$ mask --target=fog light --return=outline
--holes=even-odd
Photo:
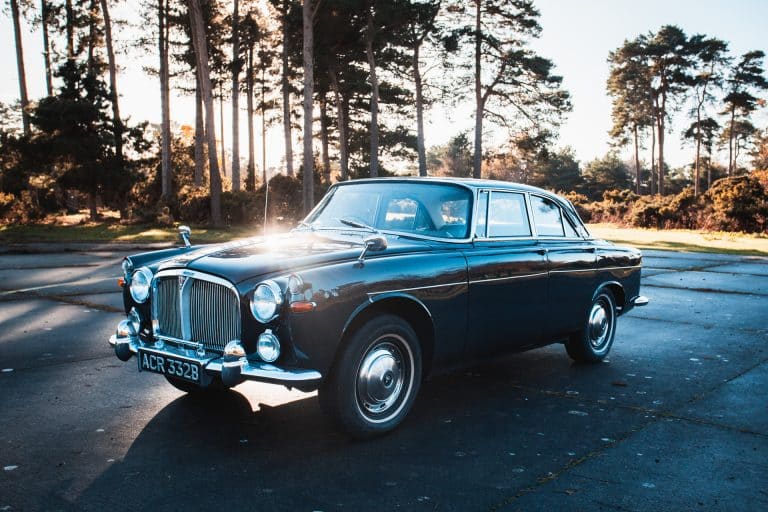
[[[269,363],[276,361],[280,354],[280,344],[278,339],[269,328],[259,336],[257,346],[257,353],[262,360]]]

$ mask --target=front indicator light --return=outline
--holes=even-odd
[[[295,302],[292,302],[289,307],[290,311],[294,313],[305,313],[314,311],[316,307],[316,303],[308,301],[299,301]]]
[[[259,336],[257,344],[257,353],[260,358],[267,363],[271,363],[277,360],[280,354],[280,344],[278,339],[269,328],[266,331]]]

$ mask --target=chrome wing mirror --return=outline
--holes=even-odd
[[[180,225],[178,228],[179,237],[183,242],[186,248],[191,247],[191,240],[190,242],[191,231],[190,227],[185,225]]]
[[[364,239],[364,246],[361,253],[358,258],[357,262],[358,266],[362,267],[364,263],[364,259],[366,255],[370,250],[376,252],[385,250],[388,246],[387,241],[385,237],[380,235],[373,235]]]

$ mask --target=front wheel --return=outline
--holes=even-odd
[[[421,379],[421,348],[413,328],[401,318],[393,315],[380,315],[369,321],[353,334],[328,378],[319,391],[319,397],[322,408],[344,431],[356,438],[368,438],[388,432],[400,424],[409,411],[419,390]]]
[[[614,297],[610,290],[604,289],[594,298],[590,307],[583,326],[581,330],[571,336],[565,345],[567,352],[571,358],[578,362],[592,363],[602,361],[610,350],[615,336],[616,318],[616,307]]]

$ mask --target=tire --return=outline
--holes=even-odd
[[[166,375],[164,375],[166,379],[172,386],[181,391],[191,395],[200,395],[226,391],[227,389],[217,377],[213,379],[208,386],[204,387],[195,384],[187,381]]]
[[[328,378],[318,391],[321,408],[342,430],[354,438],[363,439],[381,435],[394,429],[401,423],[411,408],[420,387],[422,362],[421,348],[417,337],[411,325],[401,318],[393,315],[380,315],[371,319],[355,332],[344,347]]]
[[[585,363],[594,363],[602,361],[608,355],[614,340],[616,325],[616,303],[612,291],[603,288],[594,298],[587,312],[584,324],[580,331],[572,335],[565,345],[568,355],[575,361]]]

